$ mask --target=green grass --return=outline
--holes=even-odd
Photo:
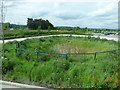
[[[37,82],[39,86],[41,82],[53,85],[53,87],[69,87],[90,88],[94,88],[92,87],[99,88],[104,88],[109,87],[114,88],[119,86],[119,82],[118,75],[120,67],[118,65],[118,61],[117,57],[118,52],[117,51],[113,52],[102,53],[98,53],[97,56],[96,60],[94,60],[94,54],[86,55],[68,55],[68,59],[66,61],[66,56],[60,55],[41,54],[37,55],[39,56],[38,59],[36,53],[29,53],[21,51],[17,52],[17,54],[15,54],[15,50],[14,46],[15,42],[16,44],[19,42],[15,41],[13,42],[9,42],[5,44],[5,56],[8,60],[3,60],[3,78],[6,78],[10,80],[16,80],[20,82]],[[79,53],[83,52],[88,53],[86,52],[92,53],[100,51],[112,50],[117,49],[117,42],[113,41],[109,41],[105,39],[94,38],[88,37],[84,38],[72,37],[47,37],[49,38],[44,38],[27,40],[23,41],[21,46],[19,48],[27,50],[35,51],[35,48],[37,48],[37,51],[42,52],[71,53],[75,53],[77,49]]]
[[[40,32],[37,30],[8,30],[10,31],[5,30],[4,33],[4,38],[7,39],[19,38],[26,37],[31,37],[36,36],[47,35],[60,34],[72,34],[85,35],[91,35],[89,34],[85,34],[85,32],[81,30],[79,30],[75,32],[74,33],[71,29],[70,31],[66,30],[57,30],[59,31],[55,30],[49,30],[51,31],[45,30],[40,30]]]

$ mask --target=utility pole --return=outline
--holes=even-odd
[[[3,26],[4,20],[3,22],[4,18],[3,20],[4,16],[3,10],[4,6],[3,8],[3,2],[5,1],[1,0],[1,27],[2,35],[3,47],[3,59],[4,57],[4,31]]]

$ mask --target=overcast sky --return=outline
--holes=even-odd
[[[77,26],[81,27],[98,28],[106,28],[117,29],[118,27],[118,0],[68,0],[70,1],[66,0],[5,0],[4,7],[5,5],[5,10],[4,8],[5,14],[5,22],[8,22],[18,24],[27,24],[27,18],[41,18],[46,20],[47,19],[55,26]]]

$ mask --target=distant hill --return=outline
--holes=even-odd
[[[20,28],[20,26],[24,26],[22,27],[27,28],[27,25],[21,25],[13,24],[9,24],[13,27]],[[56,26],[54,27],[66,28],[73,28],[75,27],[69,26]],[[104,29],[106,28],[87,28],[90,29]],[[119,29],[105,29],[107,30],[117,30]]]
[[[22,26],[25,28],[28,26],[26,25],[20,25],[14,24],[10,24],[11,27],[21,28],[19,27]]]
[[[89,29],[100,29],[113,30],[117,30],[119,29],[115,29],[103,28],[90,28],[86,27]],[[66,28],[73,28],[75,27],[67,26],[56,26],[54,27]],[[80,26],[81,30],[83,27],[81,28]]]
[[[56,26],[54,27],[66,28],[72,28],[74,27],[68,26]]]

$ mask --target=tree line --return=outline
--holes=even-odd
[[[28,18],[27,21],[27,25],[28,29],[37,30],[35,29],[41,28],[43,30],[50,28],[53,29],[54,27],[48,20],[38,19]]]

